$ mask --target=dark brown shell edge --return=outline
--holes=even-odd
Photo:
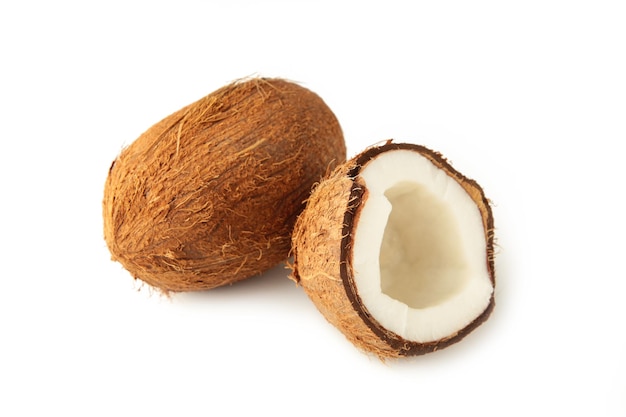
[[[352,252],[352,242],[354,227],[357,222],[363,202],[367,201],[367,189],[358,176],[362,168],[371,160],[383,152],[402,149],[416,151],[444,169],[449,175],[453,175],[460,184],[466,189],[470,187],[479,193],[484,207],[480,208],[486,233],[486,259],[491,281],[495,288],[494,247],[494,224],[493,217],[489,202],[485,196],[481,187],[473,180],[467,178],[454,169],[441,154],[420,145],[405,143],[394,143],[390,140],[383,145],[367,149],[356,158],[356,163],[347,175],[354,180],[349,200],[354,203],[349,204],[344,217],[341,250],[340,275],[348,298],[353,308],[368,328],[401,356],[417,356],[443,349],[461,340],[481,324],[487,320],[495,307],[495,298],[492,292],[489,304],[482,314],[458,332],[448,337],[434,342],[422,343],[407,340],[382,326],[369,312],[362,302],[355,284],[351,268]],[[475,196],[470,195],[474,200]]]

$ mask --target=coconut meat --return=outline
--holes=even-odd
[[[367,189],[367,194],[353,229],[352,267],[354,280],[361,301],[369,313],[385,328],[408,340],[423,343],[440,340],[454,335],[468,325],[488,307],[493,289],[487,265],[485,232],[480,212],[472,199],[457,181],[418,152],[400,149],[381,153],[365,165],[359,174]]]

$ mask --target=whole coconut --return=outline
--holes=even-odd
[[[164,292],[204,290],[231,283],[259,274],[287,258],[290,250],[292,228],[314,184],[346,158],[345,144],[340,126],[334,114],[318,95],[294,83],[280,79],[253,78],[232,83],[181,109],[151,127],[122,152],[112,163],[105,186],[103,203],[104,235],[113,260],[118,261],[135,277]]]

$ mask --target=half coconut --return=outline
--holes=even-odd
[[[385,145],[370,148],[341,166],[315,188],[295,226],[292,243],[294,259],[291,278],[300,284],[326,318],[359,348],[383,358],[424,354],[450,345],[458,341],[487,319],[494,306],[493,216],[488,201],[479,185],[456,171],[440,154],[422,146],[388,141]]]

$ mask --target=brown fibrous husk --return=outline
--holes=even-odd
[[[313,185],[345,159],[345,144],[340,126],[334,114],[319,96],[298,84],[280,79],[252,78],[232,83],[171,114],[150,128],[120,153],[111,165],[105,185],[103,205],[104,236],[113,260],[118,261],[135,277],[164,292],[204,290],[231,283],[259,274],[287,258],[291,247],[291,234],[296,218],[301,211]]]
[[[495,286],[494,253],[494,225],[490,203],[477,183],[456,171],[441,154],[419,145],[400,143],[394,143],[390,140],[383,145],[371,147],[338,167],[314,189],[308,201],[307,206],[298,219],[293,234],[293,258],[291,279],[302,286],[307,294],[326,319],[343,333],[349,341],[364,352],[372,353],[382,359],[420,355],[441,349],[459,341],[489,317],[495,305],[493,294],[485,311],[464,329],[441,340],[425,343],[410,341],[384,328],[367,310],[361,301],[354,280],[351,266],[353,233],[362,206],[367,201],[367,188],[358,175],[362,167],[382,152],[398,149],[408,149],[419,153],[456,180],[461,185],[476,204],[482,216],[486,240],[485,257],[491,281]]]

